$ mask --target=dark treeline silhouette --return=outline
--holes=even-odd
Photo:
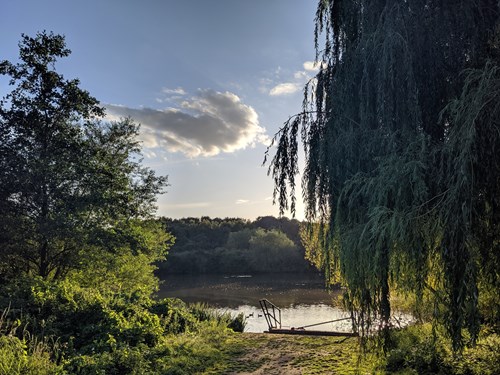
[[[259,217],[254,221],[250,221],[239,218],[211,218],[207,217],[175,219],[161,218],[160,220],[166,229],[175,236],[176,242],[169,252],[168,261],[159,264],[160,271],[178,274],[211,274],[218,273],[223,274],[246,273],[281,272],[306,272],[314,270],[304,258],[305,250],[301,243],[299,234],[300,222],[294,219],[267,216]]]

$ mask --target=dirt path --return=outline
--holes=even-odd
[[[248,333],[232,336],[228,342],[230,349],[224,370],[217,373],[232,374],[288,374],[292,375],[299,374],[354,374],[358,369],[360,374],[372,374],[366,363],[357,368],[357,362],[358,358],[357,339],[353,338],[325,337],[317,337]]]

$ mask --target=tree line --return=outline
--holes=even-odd
[[[314,270],[304,258],[305,251],[300,238],[300,222],[283,217],[277,218],[270,216],[264,216],[252,221],[237,218],[213,219],[208,217],[196,218],[173,219],[163,218],[159,220],[176,239],[175,243],[170,250],[167,261],[159,264],[160,273],[191,274],[228,274],[282,272],[310,272]]]

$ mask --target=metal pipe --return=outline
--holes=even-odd
[[[316,326],[325,324],[339,321],[346,320],[351,320],[350,316],[349,318],[342,318],[329,321],[318,323],[307,325],[295,328],[296,329],[304,329],[304,328]]]

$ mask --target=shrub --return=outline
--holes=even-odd
[[[414,374],[445,374],[468,375],[487,375],[500,374],[500,335],[483,331],[476,345],[472,347],[465,348],[462,353],[453,353],[450,349],[450,340],[434,333],[430,324],[423,324],[409,327],[396,331],[391,334],[393,341],[393,348],[389,350],[385,358],[385,370],[391,372]]]
[[[395,371],[403,369],[413,370],[420,374],[447,374],[451,371],[446,361],[447,354],[442,339],[433,334],[431,324],[424,324],[407,327],[401,330],[392,332],[391,336],[393,348],[389,350],[386,356],[386,362],[385,369],[389,371]]]
[[[243,331],[245,322],[243,314],[234,317],[228,313],[221,313],[203,304],[189,305],[177,299],[165,299],[157,301],[142,293],[106,293],[90,287],[84,287],[67,279],[57,282],[34,278],[10,286],[10,292],[0,294],[12,302],[12,309],[0,316],[0,374],[55,374],[59,373],[92,374],[114,374],[179,373],[189,374],[202,371],[219,359],[222,354],[221,347],[230,328],[236,331]],[[18,327],[24,327],[24,333],[14,336]],[[49,345],[51,338],[58,345]],[[12,323],[6,324],[8,317]]]
[[[165,333],[179,334],[190,330],[194,328],[196,324],[196,319],[190,312],[187,306],[183,301],[173,298],[175,299],[163,299],[154,303],[150,308],[151,312],[159,317]]]
[[[239,313],[238,315],[231,319],[231,320],[228,325],[228,328],[232,329],[235,332],[244,332],[247,323],[245,317],[244,313]]]
[[[220,312],[205,303],[197,303],[189,305],[189,309],[197,321],[203,322],[212,320],[217,322],[222,325],[236,332],[243,332],[246,326],[246,321],[245,317],[243,313],[238,314],[235,316],[228,312]]]
[[[141,345],[136,347],[124,345],[111,351],[100,352],[90,355],[79,355],[72,358],[65,366],[65,370],[72,374],[87,375],[94,375],[98,374],[107,375],[146,374],[151,373],[150,368],[150,362],[147,357],[149,349],[146,345]]]
[[[488,334],[479,339],[475,347],[465,348],[463,355],[455,359],[453,362],[456,374],[489,375],[500,374],[500,335],[496,334]]]

